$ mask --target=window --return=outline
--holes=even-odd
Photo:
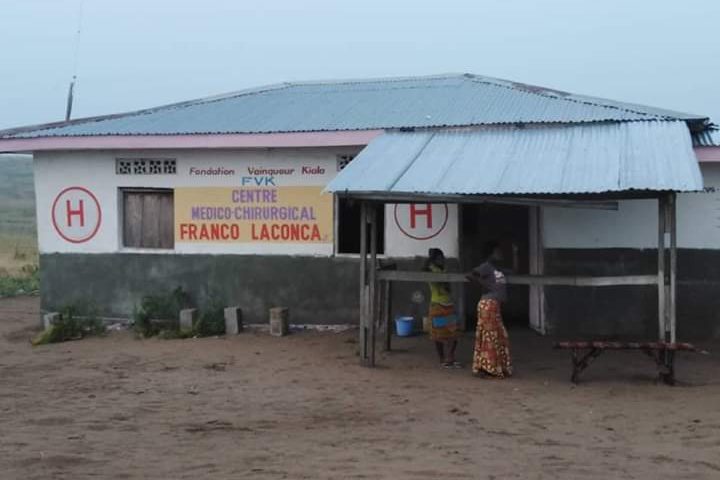
[[[361,209],[359,202],[342,198],[337,198],[336,205],[336,253],[341,254],[360,254],[360,247]],[[377,245],[379,254],[384,253],[384,240],[385,210],[383,206],[378,206],[377,215],[378,228],[377,235]],[[343,170],[355,157],[355,155],[337,155],[337,172]],[[369,250],[369,235],[370,233],[368,228],[368,252]]]
[[[338,198],[336,203],[337,207],[337,239],[336,252],[340,254],[360,254],[361,207],[359,202],[352,200],[342,198]],[[377,246],[379,255],[384,253],[384,240],[385,208],[381,205],[377,205]],[[368,226],[368,252],[369,250],[369,236],[370,232]]]
[[[174,248],[174,214],[173,191],[169,190],[124,189],[120,191],[122,196],[123,246],[131,248],[143,248],[170,249]]]
[[[176,160],[167,158],[116,158],[116,174],[121,175],[148,175],[171,174],[176,174],[177,170]]]

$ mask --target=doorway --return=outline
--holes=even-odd
[[[462,269],[467,272],[483,262],[483,247],[487,241],[498,241],[503,252],[504,259],[500,267],[515,274],[531,274],[531,259],[533,264],[537,260],[531,257],[531,248],[538,243],[533,238],[531,243],[531,225],[537,222],[536,214],[531,207],[487,204],[461,206],[461,241],[460,248]],[[530,313],[531,306],[530,289],[527,285],[508,285],[508,301],[503,309],[503,319],[508,328],[528,328],[531,322]],[[465,290],[465,324],[468,330],[476,329],[476,307],[481,295],[479,287],[470,285]]]

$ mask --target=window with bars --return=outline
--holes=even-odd
[[[162,158],[116,158],[116,174],[121,175],[150,175],[173,174],[177,174],[177,166],[176,159]]]
[[[121,189],[123,212],[123,246],[130,248],[174,249],[174,196],[172,190],[144,189]]]

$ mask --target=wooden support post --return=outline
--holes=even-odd
[[[677,268],[677,223],[676,194],[672,192],[668,197],[668,217],[670,241],[670,270],[669,287],[670,291],[668,297],[668,310],[669,324],[666,329],[669,335],[668,341],[675,343],[676,341],[676,292],[677,282],[676,278]]]
[[[665,260],[665,249],[666,213],[666,200],[664,196],[658,197],[658,246],[657,250],[658,256],[658,337],[660,341],[665,341],[666,307],[665,273],[666,269]]]
[[[461,272],[468,271],[473,266],[467,265],[464,238],[464,205],[457,203],[458,219],[458,234],[457,238],[458,246],[458,255],[459,267]],[[455,291],[457,296],[457,313],[460,325],[460,330],[464,332],[468,330],[467,307],[467,294],[464,283],[460,283],[456,287]]]
[[[456,288],[458,301],[458,318],[460,323],[459,327],[462,332],[467,331],[467,318],[466,295],[466,289],[464,283],[459,283]]]
[[[360,360],[361,365],[366,365],[368,356],[367,333],[367,214],[366,216],[367,208],[365,202],[361,202],[360,251],[360,303],[359,308],[360,312],[359,327],[359,336],[358,340]]]
[[[544,250],[542,236],[542,207],[531,207],[529,218],[530,242],[529,250],[530,266],[529,270],[530,275],[542,275],[544,272]],[[546,334],[545,317],[544,286],[540,284],[531,284],[529,290],[529,307],[530,305],[529,319],[530,327],[541,334]]]
[[[369,366],[373,367],[375,363],[376,340],[378,301],[377,274],[378,270],[377,257],[377,235],[378,231],[377,224],[377,205],[371,204],[368,214],[368,222],[370,226],[370,261],[368,269],[368,288],[369,311],[367,316],[368,320],[368,336],[369,350],[368,355]]]
[[[676,197],[675,193],[669,193],[660,198],[658,253],[659,271],[658,276],[660,341],[675,342],[676,306],[676,286],[677,252]]]
[[[385,327],[384,336],[384,347],[385,351],[391,351],[392,335],[392,329],[393,327],[391,322],[392,314],[392,282],[388,281],[384,281],[383,283],[384,297],[383,316]]]

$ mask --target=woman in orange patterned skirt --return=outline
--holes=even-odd
[[[495,263],[502,260],[502,253],[497,242],[489,242],[485,248],[486,261],[470,273],[469,278],[480,283],[483,291],[481,299],[478,304],[478,318],[472,370],[475,375],[499,378],[504,378],[512,375],[512,366],[510,354],[508,335],[502,320],[501,305],[506,299],[506,282],[504,274],[495,267]]]

